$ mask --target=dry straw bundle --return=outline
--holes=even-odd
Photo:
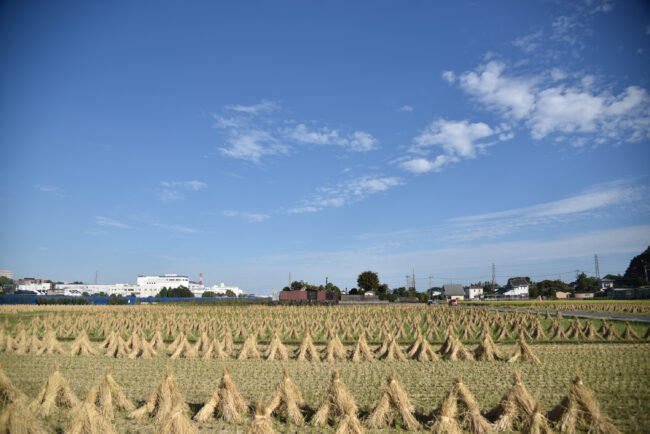
[[[36,417],[29,408],[29,405],[23,396],[5,407],[0,416],[0,434],[45,434],[45,432],[41,427]]]
[[[262,357],[259,351],[257,346],[256,335],[253,333],[247,337],[237,358],[238,360],[253,359],[258,359]]]
[[[447,338],[442,347],[440,351],[444,358],[451,360],[471,360],[472,356],[471,354],[454,334],[450,333]]]
[[[368,361],[374,359],[373,355],[367,343],[365,335],[365,330],[362,330],[360,333],[350,358],[354,362]]]
[[[441,407],[430,430],[431,433],[440,434],[462,434],[462,431],[455,418],[457,410],[456,398],[450,395],[441,403]]]
[[[503,397],[495,409],[492,410],[489,415],[492,420],[495,420],[495,427],[497,431],[512,431],[516,421],[521,421],[531,416],[535,407],[535,401],[521,381],[520,373],[515,371],[513,385]]]
[[[409,399],[405,391],[397,381],[395,371],[392,371],[388,379],[388,382],[379,401],[367,419],[366,425],[371,428],[381,428],[387,425],[392,425],[397,414],[399,414],[403,422],[409,430],[416,430],[420,428],[420,424],[416,420],[413,415],[415,408]]]
[[[476,360],[483,360],[490,361],[499,360],[501,357],[497,347],[490,335],[489,332],[484,332],[481,341],[478,346],[474,351],[474,356]]]
[[[126,343],[120,335],[116,334],[114,338],[110,342],[107,348],[106,355],[112,357],[118,358],[123,357],[127,357],[129,353],[129,349]]]
[[[629,322],[626,322],[625,328],[623,334],[623,339],[628,340],[639,339],[639,335],[632,329]]]
[[[320,359],[317,351],[313,343],[311,335],[309,331],[307,331],[300,345],[295,354],[298,361],[303,361],[307,360],[314,361],[319,361]]]
[[[539,364],[540,362],[536,355],[532,351],[525,341],[523,335],[520,335],[516,347],[515,351],[512,356],[508,360],[509,364],[519,360],[524,361],[528,361],[534,363]]]
[[[334,332],[330,331],[330,335],[332,336],[323,351],[323,360],[330,362],[333,362],[339,360],[344,360],[346,353],[343,345],[338,336]]]
[[[111,424],[100,414],[92,403],[84,402],[76,408],[73,412],[70,424],[64,432],[64,434],[111,434],[115,432]]]
[[[227,368],[226,367],[218,385],[210,399],[200,410],[194,417],[194,420],[201,422],[206,421],[212,418],[221,418],[227,422],[235,422],[240,423],[242,420],[242,413],[246,413],[248,408],[246,403],[239,393],[238,389],[231,379]]]
[[[199,354],[196,346],[189,343],[189,342],[184,335],[181,340],[175,348],[175,350],[170,357],[171,359],[184,358],[198,358]]]
[[[106,372],[101,382],[90,390],[84,401],[95,405],[100,414],[109,420],[113,420],[115,407],[117,410],[134,411],[134,406],[126,396],[117,382],[112,378],[112,368],[109,367]]]
[[[526,418],[523,424],[521,431],[524,434],[552,434],[553,430],[549,426],[549,422],[545,416],[542,413],[541,403],[537,400],[532,414]]]
[[[250,426],[246,432],[246,434],[274,434],[275,432],[272,427],[272,423],[270,415],[271,413],[267,407],[260,401],[257,401],[255,408],[255,413],[254,418]]]
[[[439,412],[440,415],[447,415],[445,417],[454,419],[458,422],[456,426],[464,424],[464,429],[472,433],[481,434],[493,432],[494,428],[481,413],[475,398],[467,387],[462,381],[462,377],[459,375],[452,389],[444,399]],[[434,424],[435,432],[441,433],[442,427]],[[443,425],[453,429],[453,425],[446,420]],[[459,406],[464,410],[461,414],[459,411]],[[459,420],[460,415],[464,416]]]
[[[438,357],[433,350],[426,339],[418,328],[417,332],[417,336],[415,341],[412,345],[407,352],[408,356],[416,360],[424,362],[438,360]]]
[[[224,360],[229,358],[228,354],[223,350],[223,346],[217,339],[213,339],[208,347],[203,354],[202,359],[206,360],[212,358],[220,360]]]
[[[85,331],[82,330],[80,334],[78,334],[76,338],[73,342],[71,346],[70,354],[76,356],[94,355],[98,353],[93,347]]]
[[[56,333],[52,330],[51,330],[46,333],[42,345],[37,354],[39,355],[44,354],[63,354],[65,353],[61,346],[56,337]]]
[[[313,418],[312,424],[317,427],[325,425],[330,417],[334,418],[339,417],[340,419],[336,432],[341,434],[348,433],[353,434],[362,432],[362,427],[356,415],[358,410],[356,403],[339,377],[338,371],[334,371],[330,385],[321,404]]]
[[[168,417],[162,423],[157,431],[157,434],[198,434],[198,430],[196,428],[181,409],[177,409]]]
[[[269,413],[279,413],[284,415],[289,422],[295,425],[301,426],[304,420],[300,409],[306,405],[298,388],[288,376],[288,372],[284,370],[283,375],[283,379],[279,384],[269,403],[268,408]]]
[[[385,351],[379,353],[378,358],[383,359],[389,361],[393,361],[397,360],[401,361],[406,360],[406,357],[400,348],[394,337],[390,334],[387,339],[387,343]]]
[[[130,413],[129,417],[137,419],[145,417],[150,417],[157,421],[162,421],[178,410],[184,411],[189,410],[175,380],[171,368],[167,368],[165,378],[143,406]]]
[[[149,359],[158,354],[151,344],[144,339],[137,339],[133,344],[131,353],[127,356],[132,359],[137,358]]]
[[[54,365],[54,371],[48,379],[46,383],[34,401],[30,404],[32,409],[42,416],[46,417],[53,413],[54,409],[59,408],[71,408],[79,405],[79,400],[70,388],[67,382],[58,370],[58,366]]]
[[[17,388],[15,387],[11,381],[6,375],[1,365],[0,367],[0,402],[4,405],[13,403],[20,399],[26,398],[24,394]]]
[[[583,384],[580,375],[576,375],[575,379],[568,394],[562,400],[560,404],[550,412],[549,418],[556,422],[556,427],[560,433],[574,433],[576,428],[583,429],[591,433],[618,433],[618,431],[605,417],[602,413],[592,390]]]
[[[275,331],[272,337],[268,348],[265,353],[265,358],[268,360],[273,360],[277,359],[282,360],[288,360],[288,353],[286,347],[282,343],[278,332]]]

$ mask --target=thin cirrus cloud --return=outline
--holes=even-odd
[[[235,217],[240,218],[249,223],[260,223],[270,218],[270,215],[258,213],[243,212],[239,211],[231,210],[226,210],[221,213],[227,217]]]
[[[129,229],[132,227],[122,222],[109,218],[102,216],[95,216],[94,220],[96,225],[100,226],[113,227],[123,229]]]
[[[648,188],[641,186],[633,186],[626,180],[620,180],[608,184],[594,185],[585,191],[565,198],[533,205],[489,213],[456,217],[434,226],[403,229],[386,233],[370,233],[360,234],[357,238],[361,240],[375,240],[383,242],[398,241],[403,244],[425,244],[442,240],[457,242],[464,242],[503,237],[531,227],[543,228],[551,226],[556,230],[559,224],[568,223],[586,219],[607,219],[622,213],[629,215],[633,212],[647,214],[648,210],[637,205],[648,202]]]
[[[286,211],[292,214],[312,213],[320,211],[326,208],[332,207],[337,208],[349,204],[360,201],[372,195],[386,191],[394,187],[404,185],[404,181],[400,177],[395,177],[372,175],[365,175],[358,178],[352,178],[332,186],[322,187],[317,190],[312,196],[304,200],[297,206]]]
[[[199,231],[195,229],[186,226],[170,224],[152,223],[152,225],[160,229],[163,229],[171,232],[183,234],[189,234],[198,233]]]
[[[288,155],[296,145],[332,145],[341,147],[352,152],[365,152],[377,149],[378,140],[369,133],[364,131],[350,131],[322,126],[310,126],[303,122],[297,123],[293,120],[283,118],[280,104],[265,100],[258,104],[249,106],[239,105],[224,106],[224,113],[213,115],[215,122],[213,126],[220,131],[224,145],[219,148],[221,154],[228,157],[258,164],[266,157],[277,155]],[[292,123],[297,125],[285,126]]]

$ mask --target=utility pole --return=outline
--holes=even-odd
[[[95,278],[94,283],[96,286],[98,282],[98,270],[96,270]]]
[[[289,282],[288,286],[290,290],[291,288],[292,279],[291,272],[289,272],[289,273]]]
[[[646,282],[648,282],[648,266],[646,265],[644,265],[645,277]]]
[[[595,265],[595,274],[596,278],[600,279],[599,263],[599,259],[597,254],[594,255]]]
[[[493,294],[494,292],[496,276],[496,268],[494,263],[492,263],[492,278],[491,287]]]
[[[327,289],[328,282],[328,278],[326,275],[325,282],[325,286]]]
[[[429,290],[433,289],[432,288],[432,282],[433,276],[431,275],[428,276],[429,280]]]

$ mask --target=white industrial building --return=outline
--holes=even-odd
[[[48,290],[52,287],[50,283],[24,283],[16,285],[15,291],[19,291],[23,293],[28,293],[35,294],[46,295]]]
[[[56,284],[53,289],[48,292],[52,295],[67,295],[80,296],[84,293],[91,295],[96,295],[101,293],[111,295],[145,297],[154,297],[164,288],[170,289],[181,287],[186,287],[193,293],[195,297],[201,297],[205,291],[211,291],[218,295],[226,295],[226,291],[232,291],[237,297],[245,294],[239,287],[233,286],[227,286],[223,283],[209,287],[204,286],[201,278],[199,283],[191,282],[187,276],[175,274],[165,274],[163,275],[143,275],[137,277],[137,284],[117,283],[119,284]],[[46,294],[49,287],[49,283],[47,288],[43,288],[43,291],[38,293]]]
[[[52,293],[52,295],[77,295],[81,296],[84,292],[90,295],[96,295],[102,293],[109,295],[111,295],[145,297],[151,297],[156,295],[160,291],[153,291],[136,285],[124,283],[120,283],[116,284],[56,284]]]
[[[137,276],[137,285],[148,293],[151,290],[155,290],[154,296],[164,288],[168,289],[181,287],[190,288],[190,282],[188,276],[184,276],[175,274],[163,274],[165,275],[153,276]]]

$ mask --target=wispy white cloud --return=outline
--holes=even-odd
[[[257,115],[262,113],[266,113],[274,111],[280,108],[280,106],[278,103],[268,100],[263,99],[260,103],[251,105],[229,105],[225,107],[228,110],[237,112],[244,113],[251,115]]]
[[[168,201],[181,200],[185,198],[185,195],[181,191],[198,191],[207,187],[207,184],[201,181],[193,180],[188,181],[160,181],[161,189],[158,193],[159,198],[164,202]]]
[[[531,53],[537,50],[540,46],[542,42],[543,36],[543,31],[539,29],[539,31],[517,38],[511,43],[517,47],[522,49],[525,53]]]
[[[264,221],[270,218],[270,215],[258,213],[243,212],[239,211],[231,210],[226,210],[221,213],[227,217],[238,217],[243,219],[249,223],[259,223]]]
[[[163,187],[172,188],[181,188],[183,189],[197,191],[206,187],[207,187],[207,184],[201,181],[193,180],[188,181],[175,181],[171,182],[167,181],[162,181],[161,184]]]
[[[523,125],[529,129],[532,137],[538,141],[552,135],[559,141],[564,141],[576,134],[592,139],[595,144],[610,142],[614,143],[639,141],[650,137],[650,97],[646,89],[636,86],[630,86],[616,96],[606,89],[599,90],[596,79],[589,75],[576,79],[555,68],[546,73],[526,78],[505,74],[506,66],[503,62],[491,61],[475,70],[462,73],[459,80],[461,88],[491,109],[502,115],[507,122],[522,121]],[[583,143],[575,139],[574,144]]]
[[[234,116],[213,115],[215,120],[214,127],[225,133],[224,145],[218,149],[222,155],[255,163],[260,163],[264,157],[275,155],[288,155],[292,149],[294,145],[335,145],[354,152],[367,152],[377,148],[378,140],[366,131],[343,130],[326,126],[313,126],[290,119],[283,119],[279,104],[264,100],[260,104],[249,106],[227,106],[226,110],[237,112]]]
[[[256,163],[260,163],[262,157],[271,155],[284,154],[288,154],[289,147],[278,140],[271,133],[261,130],[250,130],[246,131],[233,131],[231,137],[226,140],[228,146],[220,148],[221,153],[226,156],[238,159],[250,161]]]
[[[62,188],[52,185],[36,185],[35,187],[37,190],[41,192],[52,196],[62,198],[60,197],[65,197],[65,195]]]
[[[355,131],[348,133],[343,133],[336,129],[331,129],[327,127],[315,128],[311,128],[304,124],[299,124],[293,127],[284,128],[280,131],[288,141],[301,144],[326,145],[334,145],[341,146],[349,150],[359,152],[367,152],[375,149],[378,142],[371,134],[363,131]]]
[[[500,128],[493,128],[482,122],[472,123],[467,120],[459,121],[451,121],[443,119],[438,119],[429,124],[420,134],[413,139],[413,143],[409,150],[411,154],[420,155],[416,157],[407,157],[398,164],[401,168],[416,174],[425,173],[431,171],[438,171],[449,164],[458,162],[464,159],[474,158],[487,147],[499,140],[506,140],[512,137]],[[433,147],[441,149],[442,153],[432,159],[420,157],[430,153]]]
[[[102,216],[95,216],[94,220],[96,225],[103,226],[114,227],[124,229],[129,229],[132,228],[128,225],[122,222],[109,218]]]
[[[521,119],[530,113],[534,106],[535,100],[533,91],[534,81],[529,79],[511,76],[505,77],[503,73],[506,64],[498,61],[491,61],[486,64],[479,66],[475,71],[468,71],[460,75],[459,81],[461,88],[485,104],[515,119]]]
[[[50,185],[37,185],[36,187],[39,191],[48,193],[59,192],[61,189],[59,187]]]
[[[188,227],[180,225],[169,224],[157,223],[152,223],[153,226],[169,231],[177,233],[188,234],[198,233],[199,231],[195,229]]]
[[[309,199],[303,200],[301,204],[288,210],[287,212],[296,214],[316,212],[329,207],[339,207],[360,201],[371,195],[386,191],[397,186],[403,185],[404,181],[400,178],[374,175],[366,175],[356,178],[352,178],[333,186],[323,187],[319,188]]]
[[[398,108],[399,113],[400,112],[413,112],[414,110],[414,108],[410,105],[404,105]]]
[[[456,76],[454,72],[450,70],[446,70],[441,74],[442,78],[450,84],[454,84],[456,80]]]

